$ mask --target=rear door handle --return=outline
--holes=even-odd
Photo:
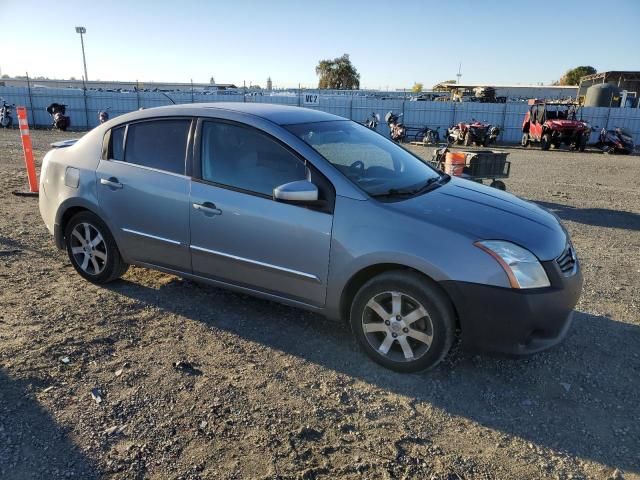
[[[113,177],[108,178],[110,179],[101,178],[100,181],[101,184],[109,187],[115,189],[121,189],[123,188],[123,184],[118,182],[117,178]]]
[[[197,210],[202,211],[205,215],[209,216],[216,215],[221,215],[222,211],[216,207],[216,205],[211,202],[205,202],[201,204],[193,203],[193,208]]]

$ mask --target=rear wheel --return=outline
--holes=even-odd
[[[382,274],[373,278],[360,289],[353,301],[350,314],[350,321],[353,332],[364,350],[374,361],[390,369],[401,372],[414,372],[433,367],[441,361],[450,349],[454,339],[455,319],[453,309],[448,299],[437,286],[427,279],[415,273],[399,271]]]
[[[114,239],[106,224],[92,212],[84,211],[73,216],[65,228],[65,239],[68,255],[75,270],[84,278],[94,283],[101,284],[107,283],[121,277],[128,270],[128,265],[123,261]]]
[[[540,143],[541,145],[541,149],[544,150],[549,150],[549,149],[551,145],[551,135],[548,133],[546,133],[542,135]]]
[[[521,146],[526,148],[527,147],[529,146],[530,142],[529,134],[525,132],[522,137],[521,142]]]

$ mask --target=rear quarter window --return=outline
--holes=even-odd
[[[112,129],[111,133],[109,153],[108,158],[116,160],[124,160],[124,146],[125,126],[123,126]]]

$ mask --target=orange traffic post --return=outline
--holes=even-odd
[[[26,107],[22,106],[18,106],[16,109],[17,113],[20,132],[23,147],[25,163],[27,172],[30,193],[38,193],[38,184],[35,167],[35,163],[33,155],[32,146],[28,124]]]

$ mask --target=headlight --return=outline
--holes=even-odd
[[[515,244],[505,241],[491,240],[474,242],[474,245],[480,248],[495,258],[497,262],[501,265],[508,277],[511,287],[520,289],[549,287],[550,283],[547,274],[537,258],[529,251]]]

